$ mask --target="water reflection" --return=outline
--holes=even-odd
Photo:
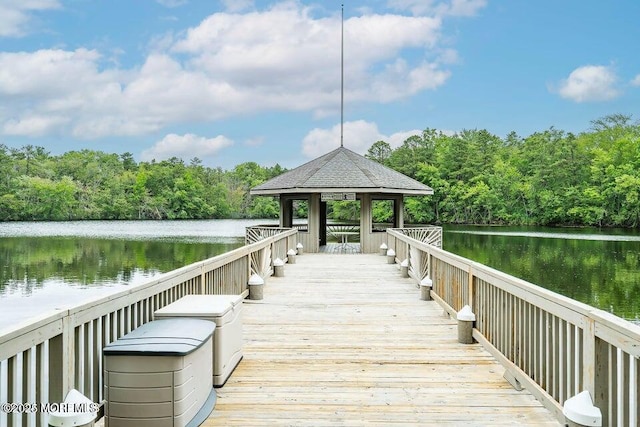
[[[100,296],[143,283],[160,274],[234,249],[242,245],[245,227],[257,221],[221,220],[217,221],[118,221],[92,221],[57,223],[0,223],[0,330],[27,321],[35,316],[77,305]]]
[[[448,230],[445,234],[444,249],[482,263],[574,299],[594,306],[628,319],[640,318],[640,239],[637,235],[616,233],[610,235],[592,230],[561,230],[562,238],[542,238],[550,232],[537,230],[533,232],[521,231],[496,230],[485,228]]]
[[[63,283],[72,288],[118,284],[125,285],[134,285],[155,275],[175,269],[219,254],[234,249],[242,244],[242,239],[235,238],[226,243],[194,243],[158,240],[148,241],[58,237],[10,237],[0,239],[0,257],[2,268],[0,272],[0,296],[15,295],[28,296],[48,283]]]

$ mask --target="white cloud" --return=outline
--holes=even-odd
[[[640,74],[637,74],[634,79],[631,81],[631,85],[636,86],[640,86]]]
[[[99,71],[97,64],[101,56],[97,52],[84,49],[73,51],[51,50],[43,50],[30,53],[0,53],[0,95],[8,108],[6,113],[0,116],[0,127],[5,134],[28,136],[40,136],[53,133],[72,133],[78,124],[86,124],[96,120],[104,121],[115,114],[122,115],[116,111],[122,106],[120,80],[124,80],[122,75],[116,71]],[[110,128],[106,134],[112,134],[118,129]]]
[[[174,134],[169,134],[159,141],[152,147],[142,152],[141,157],[143,161],[159,160],[164,160],[172,157],[189,158],[197,157],[202,159],[213,155],[224,148],[233,145],[233,141],[223,136],[218,136],[214,138],[207,138],[191,134],[180,135]]]
[[[399,10],[407,10],[415,15],[458,16],[473,16],[477,14],[480,9],[484,8],[487,4],[487,0],[452,0],[448,1],[426,0],[388,0],[389,7]]]
[[[89,84],[99,76],[96,63],[101,57],[95,50],[79,49],[74,51],[52,50],[41,50],[31,53],[22,52],[16,53],[6,53],[0,52],[0,93],[8,96],[33,97],[38,98],[59,97],[72,91],[74,87]]]
[[[35,12],[57,9],[61,7],[59,0],[2,0],[0,3],[0,37],[20,37],[26,35],[29,31],[33,16]]]
[[[557,90],[561,97],[577,102],[604,101],[616,98],[621,93],[616,89],[617,77],[612,67],[591,65],[588,65],[577,68],[570,74],[568,78],[560,82],[559,88]]]
[[[0,114],[0,129],[3,133],[37,136],[51,133],[72,135],[84,139],[108,136],[149,134],[176,123],[210,122],[234,116],[270,111],[305,111],[317,116],[337,113],[340,97],[340,16],[314,18],[310,9],[296,2],[280,3],[268,10],[243,14],[215,13],[188,31],[153,39],[153,50],[140,65],[127,70],[120,69],[95,50],[79,49],[74,51],[50,49],[32,52],[0,53],[0,94],[3,104]],[[437,18],[371,14],[347,19],[345,23],[345,99],[347,103],[389,102],[409,97],[426,90],[434,90],[446,82],[450,73],[445,67],[456,56],[455,51],[441,48],[441,20]],[[57,2],[32,0],[30,4],[53,5]],[[425,57],[439,58],[429,63]]]
[[[211,79],[228,82],[242,98],[255,100],[249,108],[260,106],[264,108],[321,112],[328,108],[335,108],[339,93],[340,65],[340,21],[338,17],[319,19],[312,18],[308,9],[292,3],[281,5],[265,12],[241,15],[220,13],[210,16],[197,27],[189,30],[186,37],[174,45],[174,52],[191,54],[190,67],[201,70]],[[436,46],[440,39],[441,20],[435,18],[392,15],[368,15],[345,20],[345,98],[350,101],[387,101],[412,95],[427,88],[432,89],[444,83],[439,63],[410,63],[405,60],[404,67],[395,67],[396,59],[404,49],[419,49],[425,51]],[[424,78],[427,74],[438,78],[428,81]]]
[[[28,136],[35,137],[55,133],[63,126],[67,124],[69,120],[67,118],[59,116],[48,116],[36,115],[34,116],[26,116],[18,120],[8,120],[3,127],[3,132],[8,135],[19,136]]]
[[[449,71],[440,70],[436,65],[425,62],[415,68],[411,69],[403,59],[397,59],[394,63],[387,66],[384,73],[375,76],[371,84],[372,86],[369,90],[373,89],[376,94],[379,101],[388,102],[407,97],[426,89],[434,89],[444,84],[450,75]],[[402,81],[404,85],[398,86],[397,81]],[[364,98],[368,95],[362,92],[361,97]]]
[[[372,144],[379,140],[383,140],[389,143],[392,148],[398,147],[409,137],[413,135],[422,135],[422,130],[401,131],[388,136],[384,135],[380,132],[376,123],[369,122],[361,120],[344,123],[344,146],[349,149],[360,154],[365,154]],[[310,131],[304,138],[302,144],[302,150],[304,155],[310,158],[314,158],[323,155],[340,146],[340,125],[338,124],[329,129],[323,129],[317,128]]]
[[[457,51],[453,49],[444,49],[439,53],[438,57],[438,61],[443,64],[457,64],[460,62],[460,58]]]

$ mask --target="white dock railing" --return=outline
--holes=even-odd
[[[285,260],[287,251],[296,245],[296,230],[279,230],[259,241],[218,256],[186,266],[162,275],[147,283],[71,308],[43,315],[24,324],[0,331],[0,392],[0,403],[36,403],[41,404],[61,402],[68,391],[74,387],[95,403],[103,403],[103,365],[102,348],[134,329],[152,320],[155,311],[188,294],[246,294],[250,274],[271,274],[272,261],[277,257]],[[39,411],[30,413],[18,410],[13,413],[0,413],[0,426],[47,426],[46,414]]]
[[[388,230],[388,247],[407,255],[411,263],[418,262],[411,274],[418,281],[428,275],[433,281],[432,297],[453,316],[465,305],[470,305],[476,317],[472,336],[500,361],[515,377],[525,387],[563,422],[562,408],[566,400],[585,390],[589,391],[596,405],[602,412],[603,426],[637,426],[640,422],[640,327],[611,314],[555,293],[486,266],[453,254],[413,238],[398,230]]]

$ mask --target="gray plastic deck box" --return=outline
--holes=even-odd
[[[216,323],[216,328],[213,341],[213,387],[219,387],[223,386],[243,356],[242,351],[243,340],[242,335],[242,303],[243,299],[241,295],[187,295],[155,312],[154,317],[157,319],[181,317],[207,319]]]
[[[200,425],[212,411],[215,404],[216,395],[212,382],[212,339],[216,327],[213,322],[197,319],[176,318],[153,321],[143,325],[104,348],[104,383],[106,404],[105,423],[107,427],[187,427]]]

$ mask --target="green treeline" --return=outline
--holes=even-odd
[[[53,157],[41,147],[26,146],[16,150],[0,145],[0,220],[151,219],[190,219],[248,217],[265,218],[278,217],[279,205],[271,199],[248,197],[250,188],[284,172],[280,166],[265,168],[251,162],[240,164],[230,171],[204,167],[196,157],[187,164],[178,157],[163,161],[136,163],[130,153],[119,155],[90,150],[74,151]]]
[[[589,131],[576,135],[552,128],[523,138],[512,132],[503,139],[484,130],[466,130],[450,136],[428,128],[421,135],[408,138],[399,148],[392,149],[386,141],[374,142],[366,156],[431,186],[436,194],[430,197],[407,199],[407,221],[419,223],[449,223],[539,225],[574,225],[640,227],[640,124],[632,123],[630,116],[616,114],[593,121]],[[285,171],[281,166],[263,167],[253,162],[242,163],[231,170],[204,167],[199,159],[194,158],[187,165],[182,159],[136,163],[129,152],[119,155],[89,150],[73,151],[54,157],[41,147],[27,146],[17,149],[0,145],[0,220],[145,219],[254,218],[271,218],[279,216],[278,203],[269,197],[249,197],[249,189]],[[352,213],[336,204],[333,208],[333,219],[351,219]],[[383,220],[387,212],[382,205],[375,216]]]
[[[432,187],[435,195],[425,198],[415,198],[407,201],[406,208],[410,222],[427,223],[599,226],[610,227],[640,227],[640,123],[630,124],[630,116],[616,114],[593,121],[590,131],[576,135],[552,128],[523,138],[513,133],[503,139],[483,130],[466,130],[451,136],[427,128],[421,135],[408,138],[399,148],[391,149],[385,141],[378,141],[369,149],[367,156]]]

